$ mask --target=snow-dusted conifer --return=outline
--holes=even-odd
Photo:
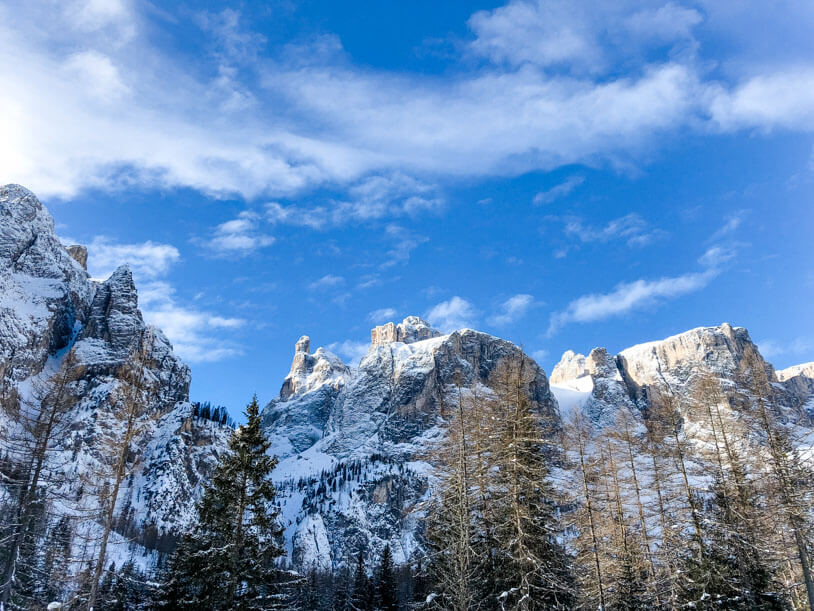
[[[278,461],[267,453],[270,445],[261,428],[258,402],[255,396],[246,411],[247,423],[234,431],[229,446],[230,452],[222,457],[200,503],[198,521],[180,543],[172,562],[164,606],[182,609],[270,609],[282,603],[281,583],[291,581],[289,575],[276,567],[275,560],[284,552],[278,545],[280,531],[275,510],[271,509],[275,491],[270,475]]]

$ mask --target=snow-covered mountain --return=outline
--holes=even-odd
[[[279,397],[267,405],[263,420],[282,459],[277,471],[289,550],[296,564],[303,567],[325,568],[345,561],[361,547],[375,554],[388,542],[399,560],[406,560],[421,544],[421,507],[432,485],[427,456],[445,433],[444,397],[454,385],[490,387],[490,375],[502,358],[524,358],[535,371],[535,381],[527,390],[540,409],[549,410],[564,419],[577,408],[599,428],[613,423],[620,410],[627,410],[638,423],[651,405],[653,391],[668,391],[682,398],[681,405],[690,405],[698,376],[708,371],[724,383],[737,410],[735,390],[747,391],[740,375],[741,362],[749,350],[758,351],[745,329],[726,324],[694,329],[666,339],[631,347],[612,357],[604,348],[593,349],[587,357],[568,350],[552,372],[550,389],[544,372],[515,345],[487,334],[466,329],[443,336],[417,317],[410,317],[397,325],[390,323],[372,330],[369,352],[355,369],[321,348],[311,355],[307,336],[296,343],[294,362]],[[774,399],[805,427],[811,426],[803,408],[811,398],[813,382],[808,369],[793,370],[778,377],[769,363],[762,361],[773,384]],[[701,440],[707,432],[697,424],[691,435]]]
[[[120,519],[111,557],[116,560],[129,554],[123,537],[133,537],[148,547],[159,546],[162,539],[175,537],[194,514],[194,505],[218,455],[224,449],[230,428],[193,417],[188,397],[190,370],[173,352],[172,347],[160,330],[147,327],[138,308],[138,295],[128,266],[119,267],[104,283],[91,280],[84,266],[87,254],[83,247],[64,247],[57,238],[52,217],[33,194],[21,186],[10,185],[0,188],[0,377],[5,392],[16,388],[24,404],[36,388],[57,371],[69,349],[76,355],[78,378],[69,389],[76,402],[67,416],[71,426],[49,454],[49,468],[65,472],[59,495],[59,513],[78,516],[93,515],[93,499],[83,495],[86,474],[97,473],[104,438],[120,425],[111,414],[110,401],[118,385],[117,372],[133,350],[141,347],[147,353],[149,374],[156,390],[146,411],[137,441],[133,446],[135,467],[119,496]],[[0,411],[0,431],[5,439],[14,438],[18,424],[11,415]]]
[[[756,352],[771,384],[775,402],[788,409],[791,417],[805,421],[808,415],[807,403],[814,392],[814,366],[810,364],[797,366],[778,372],[760,356],[746,329],[725,323],[715,327],[700,327],[662,340],[645,343],[625,349],[615,356],[610,356],[605,348],[595,348],[586,356],[568,350],[553,370],[551,376],[552,388],[562,407],[580,407],[593,422],[609,423],[619,406],[644,413],[650,405],[650,395],[654,390],[676,395],[690,401],[699,376],[707,371],[720,380],[725,388],[745,390],[741,374],[743,358],[750,352]]]
[[[456,387],[491,387],[495,370],[502,361],[521,359],[532,374],[525,390],[538,409],[557,413],[544,371],[514,344],[484,333],[466,329],[443,335],[414,315],[397,324],[390,323],[372,329],[370,350],[357,367],[350,367],[322,347],[310,354],[308,337],[298,340],[291,369],[278,398],[270,402],[264,410],[264,424],[281,459],[276,473],[289,551],[295,563],[304,568],[338,566],[363,549],[376,556],[388,542],[397,561],[407,561],[421,544],[423,505],[432,484],[428,456],[444,435],[447,419],[445,397]]]

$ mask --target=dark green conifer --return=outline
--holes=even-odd
[[[163,601],[164,608],[227,609],[269,609],[281,602],[280,581],[285,578],[274,562],[284,552],[277,544],[281,533],[272,504],[276,491],[269,477],[278,460],[268,454],[270,443],[264,436],[261,426],[258,401],[255,396],[246,411],[247,423],[234,431],[229,444],[230,451],[222,457],[200,503],[198,521],[182,539],[171,564],[170,575]]]

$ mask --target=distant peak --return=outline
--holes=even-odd
[[[401,323],[397,324],[391,322],[378,326],[371,330],[371,345],[377,345],[395,342],[411,343],[435,337],[442,335],[440,331],[434,329],[425,321],[417,316],[408,316]]]

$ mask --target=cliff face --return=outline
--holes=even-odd
[[[407,560],[421,544],[422,514],[420,504],[432,486],[427,456],[445,433],[448,415],[444,409],[446,395],[457,386],[490,388],[494,383],[494,373],[502,361],[522,359],[527,372],[525,389],[536,408],[556,417],[557,408],[543,370],[515,345],[487,334],[466,330],[443,335],[415,316],[373,329],[370,349],[357,368],[348,367],[322,348],[308,355],[308,342],[301,339],[295,348],[294,362],[279,396],[264,410],[264,424],[282,460],[276,472],[290,555],[302,568],[331,566],[351,559],[361,547],[375,555],[389,542],[398,560]]]
[[[801,419],[806,416],[802,410],[814,391],[814,368],[804,364],[776,374],[772,365],[763,359],[745,328],[724,323],[716,327],[701,327],[661,340],[638,345],[624,350],[614,357],[609,356],[604,348],[594,349],[588,357],[568,351],[554,368],[551,378],[560,401],[582,407],[594,421],[606,423],[620,406],[642,412],[649,407],[653,391],[678,395],[686,403],[692,400],[695,385],[702,374],[709,373],[720,380],[725,389],[746,394],[750,393],[743,376],[744,359],[749,352],[756,354],[770,381],[775,402],[788,410],[790,418]]]
[[[117,500],[128,529],[143,543],[146,531],[152,531],[152,539],[178,534],[194,515],[194,505],[219,453],[225,450],[229,429],[208,421],[195,421],[188,398],[190,370],[174,353],[162,331],[146,326],[138,307],[138,295],[129,267],[122,266],[101,284],[90,279],[84,267],[87,251],[74,245],[69,253],[56,236],[52,217],[31,192],[13,184],[0,188],[0,375],[5,389],[16,388],[24,401],[30,401],[32,389],[41,384],[58,368],[69,349],[76,355],[81,376],[70,387],[74,405],[67,417],[71,425],[50,454],[51,469],[64,471],[66,483],[60,491],[76,502],[59,504],[65,514],[79,514],[93,510],[94,499],[82,497],[84,475],[98,472],[105,437],[117,434],[119,425],[109,409],[119,384],[118,371],[135,349],[142,349],[147,355],[148,376],[155,382],[155,390],[145,408],[140,435],[132,447],[135,469]],[[0,430],[14,437],[20,425],[12,415],[0,411]],[[113,547],[111,560],[127,551],[123,537]]]

